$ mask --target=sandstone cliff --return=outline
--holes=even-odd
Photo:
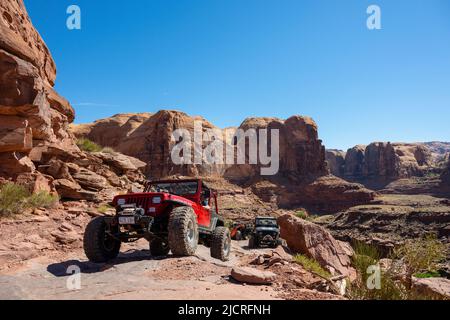
[[[68,130],[69,124],[74,121],[75,113],[69,102],[58,94],[53,88],[56,77],[56,67],[48,48],[32,24],[22,0],[15,1],[1,1],[0,6],[0,169],[0,178],[13,180],[28,185],[33,192],[42,189],[52,192],[57,191],[62,198],[99,200],[99,195],[103,190],[109,199],[112,189],[127,189],[144,178],[137,169],[146,165],[138,160],[117,154],[111,160],[111,155],[99,153],[95,155],[83,152],[78,148],[72,135]]]
[[[345,154],[345,159],[343,159],[344,152],[327,152],[327,159],[332,173],[349,181],[361,183],[371,188],[379,189],[384,187],[393,181],[412,177],[423,176],[433,170],[437,156],[425,145],[420,143],[409,144],[405,143],[392,143],[378,142],[365,146],[356,146],[348,150]]]
[[[300,206],[309,206],[326,211],[335,211],[353,205],[367,203],[373,199],[374,194],[360,185],[350,183],[330,175],[325,159],[325,150],[319,137],[317,125],[310,117],[294,116],[286,120],[274,118],[248,118],[238,128],[248,133],[252,128],[259,139],[260,129],[279,129],[279,170],[273,175],[261,175],[262,169],[268,165],[249,164],[249,143],[246,138],[236,136],[236,128],[221,130],[200,117],[191,117],[181,112],[173,111],[160,111],[147,118],[142,118],[132,126],[127,125],[132,118],[137,119],[134,115],[118,115],[108,119],[99,120],[93,124],[75,125],[70,127],[76,136],[89,138],[97,143],[113,147],[116,150],[139,159],[147,163],[147,175],[152,178],[162,178],[170,176],[200,176],[208,178],[223,178],[237,184],[248,188],[262,199],[279,207],[292,208]],[[219,137],[228,147],[233,148],[237,158],[237,147],[242,141],[245,146],[245,164],[198,164],[174,165],[171,158],[171,150],[175,143],[171,138],[173,132],[178,129],[187,129],[193,138],[194,121],[201,121],[203,126],[203,147],[215,139],[208,135],[207,129],[218,130]],[[269,138],[268,150],[271,150],[271,142]],[[114,134],[114,138],[104,139]],[[116,140],[119,143],[109,143]]]

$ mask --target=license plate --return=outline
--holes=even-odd
[[[135,224],[135,217],[119,217],[119,224],[124,225],[130,225]]]

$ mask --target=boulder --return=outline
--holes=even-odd
[[[44,191],[51,194],[56,193],[55,186],[54,188],[53,181],[54,180],[52,177],[44,175],[38,172],[33,173],[24,173],[19,175],[16,180],[17,184],[24,186],[28,189],[30,193],[35,193],[39,192]]]
[[[35,171],[35,166],[29,157],[24,154],[15,152],[6,152],[4,153],[0,153],[0,176],[7,178],[17,178],[17,176],[23,173],[31,173]]]
[[[351,263],[351,258],[353,251],[349,246],[337,240],[324,228],[315,224],[288,214],[279,217],[278,222],[281,229],[281,237],[286,240],[288,246],[293,252],[303,254],[317,261],[323,268],[327,270],[333,275],[342,275],[354,280],[356,272]]]
[[[231,272],[231,277],[237,281],[244,283],[250,284],[261,285],[269,285],[273,283],[276,279],[276,274],[266,271],[262,271],[254,268],[246,267],[234,267]]]
[[[79,171],[72,174],[73,179],[82,187],[90,191],[98,191],[103,189],[107,187],[108,184],[106,179],[96,173],[84,168],[80,168]]]
[[[430,278],[422,279],[413,277],[412,282],[412,289],[417,293],[426,297],[426,298],[443,299],[447,300],[450,299],[450,280],[445,278]]]
[[[98,152],[93,155],[101,159],[104,163],[108,165],[113,169],[116,174],[122,175],[129,171],[134,171],[145,168],[147,164],[144,162],[132,157],[121,154],[116,152],[112,153]]]

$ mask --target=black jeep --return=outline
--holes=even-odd
[[[249,240],[249,248],[269,247],[276,248],[282,244],[280,237],[280,229],[277,222],[277,219],[272,217],[257,217],[255,220],[255,225],[253,231]]]

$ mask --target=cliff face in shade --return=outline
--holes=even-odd
[[[444,171],[441,177],[442,182],[444,186],[446,186],[450,188],[450,158],[447,163],[447,167]]]
[[[329,151],[327,154],[327,160],[332,173],[347,180],[362,183],[368,187],[377,189],[382,188],[391,182],[396,180],[418,176],[423,176],[434,167],[436,156],[425,144],[417,143],[408,144],[402,143],[377,142],[366,146],[359,145],[348,150],[345,154],[345,159],[342,159],[344,152],[333,152]]]
[[[318,129],[316,124],[310,117],[293,116],[286,120],[274,118],[250,118],[245,120],[241,125],[239,129],[246,131],[250,129],[254,129],[259,137],[259,129],[267,129],[269,137],[272,129],[277,129],[279,132],[279,170],[276,176],[288,179],[292,181],[297,181],[307,177],[313,177],[322,176],[328,174],[328,170],[325,161],[325,149],[322,144],[322,142],[318,137]],[[240,182],[244,182],[261,176],[261,168],[266,166],[246,164],[248,165],[234,165],[226,171],[225,177]],[[249,163],[248,158],[248,152],[249,148],[247,143],[246,151],[247,151],[246,163]],[[268,151],[271,151],[271,144],[269,139]]]

